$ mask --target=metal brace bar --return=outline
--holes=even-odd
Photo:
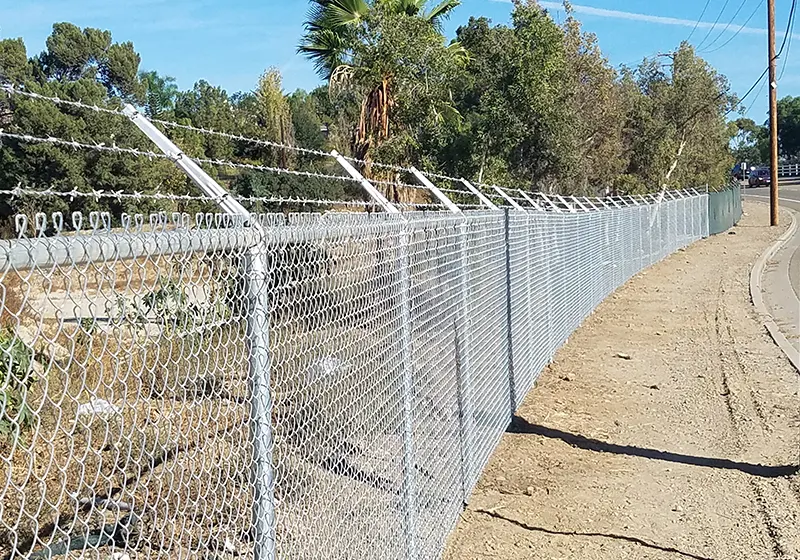
[[[483,204],[493,210],[499,211],[501,209],[493,203],[479,190],[470,183],[470,182],[463,178],[460,178],[461,181],[467,189],[475,195],[481,202]]]
[[[559,213],[563,213],[562,209],[557,206],[547,195],[543,193],[539,193],[539,194],[548,204],[555,212]]]
[[[521,189],[518,189],[518,191],[524,199],[528,201],[535,209],[541,211],[543,210],[540,205],[531,198],[530,198],[526,192]]]
[[[447,197],[444,193],[422,174],[419,170],[414,167],[411,167],[412,174],[442,202],[445,207],[453,213],[458,214],[463,214],[460,208]]]
[[[592,201],[590,197],[584,197],[585,200],[588,205],[594,210],[598,210],[598,208]]]
[[[568,201],[561,195],[555,195],[556,198],[567,207],[569,212],[572,213],[577,213],[577,209],[574,208],[574,206],[570,205]]]
[[[524,211],[524,208],[520,205],[502,189],[498,186],[492,185],[492,188],[506,200],[513,208],[517,210]]]
[[[395,206],[373,185],[359,172],[340,154],[334,149],[331,154],[337,161],[355,180],[359,182],[366,192],[388,213],[397,214],[401,213],[399,209]]]
[[[587,207],[580,201],[578,197],[574,196],[570,196],[571,199],[574,200],[575,204],[579,207],[585,212],[589,211]]]
[[[241,215],[250,218],[250,213],[222,187],[204,171],[201,167],[168,138],[132,105],[128,104],[123,109],[123,113],[167,156],[208,196],[214,198],[224,211],[230,214]]]

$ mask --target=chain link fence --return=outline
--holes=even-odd
[[[60,215],[38,216],[34,225],[18,219],[19,239],[0,242],[0,391],[0,455],[5,483],[0,489],[0,558],[152,558],[437,559],[465,502],[518,405],[557,350],[595,307],[625,280],[679,248],[709,234],[708,196],[679,194],[654,203],[586,211],[470,211],[463,213],[253,215],[250,220],[217,215],[125,216],[116,224],[108,214],[74,215],[68,225]]]
[[[743,213],[742,204],[742,186],[737,182],[731,182],[726,188],[708,193],[709,233],[715,235],[726,231],[737,224],[741,218]]]

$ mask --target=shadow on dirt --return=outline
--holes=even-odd
[[[718,469],[737,470],[753,476],[767,478],[786,477],[794,475],[800,472],[800,465],[767,466],[733,461],[724,459],[701,457],[681,454],[634,446],[614,444],[543,426],[532,424],[523,418],[515,415],[507,432],[514,434],[530,434],[560,440],[574,447],[598,452],[618,454]]]

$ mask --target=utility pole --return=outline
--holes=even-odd
[[[771,226],[777,226],[779,222],[778,183],[778,133],[777,110],[776,53],[775,32],[775,0],[768,0],[769,71],[769,102],[770,152],[770,220]]]

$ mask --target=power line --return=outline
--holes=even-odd
[[[730,27],[733,22],[747,3],[749,0],[742,0],[738,8],[730,20],[710,44],[708,44],[704,50],[705,52],[712,47],[727,31]]]
[[[787,42],[791,35],[791,31],[793,27],[794,16],[797,4],[797,0],[793,0],[790,10],[789,19],[787,23],[787,29],[784,36],[781,46],[775,58],[778,59],[782,54]]]
[[[706,0],[705,5],[702,11],[691,32],[685,41],[689,41],[693,35],[696,31],[710,4],[710,0]]]
[[[768,81],[769,80],[762,80],[764,79],[760,80],[760,84],[761,84],[755,96],[756,100],[760,96],[764,88]],[[743,116],[747,116],[752,109],[752,105],[748,107],[747,107],[744,113],[743,112]]]
[[[700,49],[716,27],[721,19],[728,5],[730,0],[725,0],[724,4],[717,17],[713,24],[709,28],[706,34],[700,43],[696,47],[696,49]]]
[[[791,49],[792,38],[796,14],[796,0],[793,0],[792,6],[790,12],[789,20],[789,24],[787,34],[784,38],[784,44],[788,36],[787,55],[784,60],[783,64],[778,80],[779,81],[781,80],[785,72],[788,65],[788,55]],[[781,46],[781,51],[783,48]]]
[[[785,36],[780,48],[776,54],[775,59],[780,58],[787,43],[793,23],[794,15],[797,3],[797,0],[793,0],[786,32]],[[769,71],[769,64],[746,93],[738,100],[741,103],[752,93]],[[727,94],[727,92],[722,92],[715,97],[709,104],[700,108],[692,114],[689,118],[684,121],[682,126],[690,121],[701,112],[709,107]],[[730,114],[735,109],[731,108],[726,113],[726,115]]]
[[[739,34],[743,29],[745,29],[754,16],[760,11],[764,4],[765,0],[760,0],[759,4],[756,7],[745,21],[734,33],[734,34],[723,43],[715,48],[710,50],[704,50],[704,53],[709,54],[720,50],[732,42]]]

